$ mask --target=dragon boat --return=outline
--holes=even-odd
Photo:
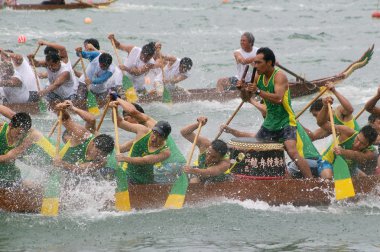
[[[74,9],[95,8],[104,8],[108,6],[112,3],[116,1],[117,0],[109,0],[111,1],[96,3],[88,3],[84,1],[79,1],[75,3],[59,4],[23,4],[7,5],[7,7],[12,9],[15,10],[52,10],[65,9],[70,10]]]

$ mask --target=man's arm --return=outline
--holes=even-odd
[[[9,79],[5,80],[0,80],[0,86],[5,87],[20,87],[22,86],[22,82],[19,78],[15,77],[10,77]]]
[[[254,62],[255,57],[250,57],[245,59],[241,54],[240,52],[236,51],[234,53],[234,57],[237,63],[239,63],[245,65],[250,64]]]
[[[127,67],[124,65],[120,65],[119,67],[122,71],[126,71],[131,74],[135,76],[139,76],[148,72],[152,69],[154,68],[154,64],[148,63],[140,67]]]
[[[24,153],[27,148],[28,148],[39,139],[43,135],[32,129],[30,131],[31,133],[24,139],[22,143],[13,149],[9,151],[5,154],[4,155],[0,155],[0,162],[8,162],[12,161],[16,159]]]
[[[229,160],[222,160],[222,161],[217,164],[218,165],[211,166],[206,169],[193,168],[189,166],[186,166],[185,165],[184,170],[186,173],[198,175],[202,177],[208,177],[217,176],[221,174],[222,174],[229,169],[230,165],[230,164]]]
[[[39,40],[38,43],[39,45],[44,46],[44,45],[47,46],[54,48],[57,50],[60,57],[63,62],[68,63],[68,54],[65,46],[59,44],[46,41],[42,40]]]
[[[323,106],[317,117],[317,123],[319,127],[323,127],[325,124],[325,123],[329,121],[329,117],[328,106],[332,106],[330,105],[334,102],[333,101],[332,97],[326,97],[322,99],[323,105]],[[324,130],[328,130],[327,128]]]
[[[267,117],[266,116],[266,111],[267,113],[266,106],[266,105],[261,103],[254,98],[252,96],[248,102],[258,109],[261,114],[262,114],[263,118]]]
[[[193,143],[195,139],[196,135],[196,134],[194,131],[198,128],[199,124],[199,122],[201,122],[203,126],[207,123],[207,118],[205,117],[198,117],[197,120],[197,122],[184,127],[184,128],[181,129],[181,135],[190,142]],[[211,145],[211,141],[206,138],[199,135],[198,139],[196,144],[200,150],[202,152],[206,149]]]
[[[74,106],[72,102],[73,101],[66,100],[68,101],[63,102],[64,105],[65,103],[67,107],[65,108],[68,108],[75,113],[81,117],[85,122],[85,128],[92,133],[95,134],[96,126],[96,120],[95,116],[87,111],[86,111]]]
[[[341,155],[348,159],[354,160],[360,163],[364,163],[368,161],[369,160],[376,159],[376,153],[370,150],[368,150],[364,152],[352,150],[344,149],[342,147],[338,146],[339,147],[335,147],[334,150],[337,155]]]
[[[15,112],[9,108],[3,105],[0,105],[0,114],[1,114],[10,120],[16,113],[17,112]]]
[[[72,144],[75,145],[83,143],[90,136],[90,132],[84,127],[78,123],[74,122],[69,114],[66,110],[62,110],[59,106],[61,104],[57,104],[56,109],[58,111],[62,111],[63,115],[62,116],[62,123],[68,132],[70,132],[73,137],[71,139]]]
[[[125,161],[125,162],[137,165],[152,164],[153,164],[164,161],[165,160],[170,157],[171,154],[169,149],[165,149],[167,150],[161,152],[157,154],[147,155],[143,157],[127,157],[121,154],[120,155],[116,155],[118,161],[120,162]]]
[[[341,106],[337,108],[338,115],[343,119],[348,116],[352,115],[352,114],[354,110],[351,104],[342,94],[337,91],[334,85],[335,84],[329,83],[325,85],[336,97],[341,105]]]
[[[55,90],[65,83],[67,81],[70,79],[70,73],[67,71],[63,72],[62,72],[53,83],[49,85],[44,89],[39,92],[38,93],[40,97],[44,96],[50,92],[54,91]]]
[[[54,160],[54,165],[62,168],[72,172],[76,174],[82,174],[80,175],[87,174],[91,174],[101,168],[105,166],[107,160],[105,158],[101,160],[87,162],[79,164],[73,164],[63,161],[59,159]]]
[[[117,49],[118,49],[128,52],[128,55],[134,47],[133,45],[122,44],[117,40],[116,39],[114,35],[115,34],[109,34],[108,37],[108,39],[112,41],[113,40]]]
[[[380,115],[380,108],[375,106],[380,98],[380,86],[377,91],[376,95],[366,102],[365,107],[366,111],[367,111],[372,114]]]
[[[221,125],[220,129],[227,133],[231,134],[236,137],[255,137],[256,134],[255,133],[240,131],[232,128],[226,125]]]
[[[23,56],[20,54],[13,53],[7,52],[3,51],[5,50],[0,49],[0,53],[7,56],[11,57],[11,58],[13,62],[16,66],[20,66],[23,62]]]

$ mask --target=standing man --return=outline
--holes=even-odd
[[[237,65],[237,73],[235,76],[222,78],[218,80],[216,88],[217,88],[217,91],[222,92],[225,90],[231,90],[236,89],[236,85],[238,81],[242,78],[245,67],[249,64],[253,64],[258,48],[254,46],[255,39],[252,33],[246,31],[241,37],[240,42],[241,48],[236,50],[234,53],[234,57]],[[247,74],[246,78],[246,82],[250,82],[250,75]]]
[[[272,50],[266,47],[258,49],[254,62],[257,72],[253,83],[247,86],[247,88],[242,90],[243,94],[248,96],[247,93],[253,94],[254,93],[259,96],[264,100],[267,110],[266,116],[263,124],[257,134],[255,138],[266,140],[278,141],[283,142],[285,149],[290,157],[295,163],[305,178],[311,178],[312,174],[309,165],[296,149],[296,129],[297,131],[295,116],[291,105],[289,85],[286,75],[278,69],[275,68],[276,59]]]

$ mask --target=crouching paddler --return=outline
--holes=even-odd
[[[154,165],[158,163],[162,162],[170,157],[171,153],[166,141],[171,132],[171,127],[169,123],[165,121],[158,121],[152,129],[140,124],[134,124],[124,120],[119,123],[119,127],[127,131],[135,133],[136,136],[128,156],[121,154],[117,155],[117,160],[120,162],[126,162],[127,166],[126,170],[128,181],[133,184],[150,184],[154,183]],[[110,107],[117,107],[119,104],[118,100],[110,103]]]
[[[69,113],[64,109],[67,107],[65,103],[61,103],[56,106],[56,111],[62,111],[62,123],[68,133],[71,137],[69,140],[60,152],[60,157],[63,159],[55,159],[54,164],[76,174],[84,174],[91,175],[95,173],[105,165],[107,161],[107,156],[114,150],[114,141],[112,137],[106,134],[102,134],[95,136],[83,126],[73,121]]]
[[[229,157],[227,153],[228,150],[227,145],[223,140],[217,140],[211,141],[205,137],[199,136],[196,144],[198,147],[200,153],[198,157],[198,167],[185,166],[183,169],[185,173],[196,175],[191,178],[190,183],[204,182],[218,182],[225,181],[231,178],[229,174],[230,161]],[[188,140],[189,142],[193,142],[196,136],[194,132],[198,127],[199,123],[202,123],[203,127],[207,122],[207,117],[199,117],[196,123],[191,124],[183,128],[181,131],[182,136]]]

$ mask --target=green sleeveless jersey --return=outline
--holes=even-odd
[[[21,179],[21,174],[20,170],[16,167],[15,162],[16,161],[10,161],[12,162],[0,163],[0,182],[15,182]],[[9,145],[7,137],[7,133],[9,129],[9,127],[8,123],[4,123],[0,131],[0,155],[4,155],[5,154],[11,150],[16,147],[16,145],[12,146]]]
[[[346,121],[341,121],[336,115],[334,112],[333,121],[334,119],[334,124],[337,125],[344,125],[349,127],[350,128],[355,130],[356,131],[360,131],[360,127],[356,120],[353,117],[351,120],[344,122]]]
[[[355,139],[359,132],[356,132],[348,138],[343,142],[338,144],[344,149],[351,150]],[[334,145],[330,145],[328,149],[323,153],[323,158],[321,159],[326,160],[332,164],[335,160],[335,154],[332,147]],[[358,166],[358,164],[355,160],[351,160],[346,158],[343,155],[342,157],[346,162],[348,166],[351,173],[352,174]],[[372,145],[361,151],[363,152],[368,150],[373,151],[375,151],[375,149],[373,145]]]
[[[291,105],[290,92],[288,87],[282,99],[282,104],[276,104],[264,99],[265,104],[267,109],[267,113],[262,126],[269,130],[274,131],[280,130],[289,125],[292,126],[296,126],[296,122],[294,113]],[[280,70],[276,68],[274,71],[267,84],[265,84],[264,79],[264,74],[260,75],[257,84],[258,88],[266,92],[273,93],[275,92],[275,87],[274,78],[277,73]]]
[[[64,154],[60,153],[61,157],[62,155],[62,160],[72,164],[81,163],[87,162],[86,157],[87,150],[88,146],[90,143],[94,138],[94,136],[92,135],[82,143],[74,147],[68,147]]]
[[[154,165],[152,164],[139,165],[127,163],[126,173],[128,178],[132,182],[138,184],[150,184],[154,182]],[[160,153],[168,148],[166,144],[153,152],[149,152],[149,141],[152,131],[149,131],[147,134],[138,140],[133,144],[129,153],[129,157],[143,157],[148,155],[152,155]]]
[[[204,182],[221,182],[226,180],[230,177],[229,172],[229,171],[224,173],[216,176],[205,178],[201,178],[201,181]],[[201,169],[207,169],[208,167],[206,164],[206,152],[202,152],[204,153],[200,153],[198,157],[198,168]],[[229,155],[227,154],[223,157],[224,159],[229,158]]]

